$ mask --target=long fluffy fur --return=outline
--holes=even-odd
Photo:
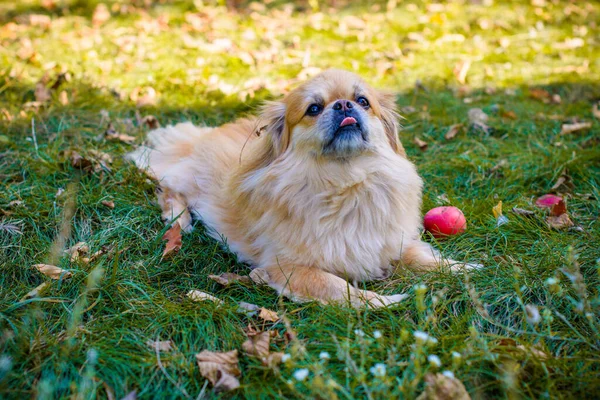
[[[380,279],[390,274],[390,262],[401,259],[408,266],[428,269],[440,265],[440,256],[428,245],[419,240],[422,182],[414,166],[406,157],[397,136],[397,115],[391,98],[373,90],[353,74],[342,71],[328,71],[297,89],[282,101],[268,104],[258,119],[245,119],[216,128],[199,128],[187,123],[154,130],[148,134],[148,145],[128,155],[137,165],[158,179],[163,190],[159,197],[165,220],[177,219],[185,230],[191,230],[191,214],[202,220],[216,239],[225,241],[241,260],[250,263],[270,285],[283,294],[298,301],[316,299],[325,302],[349,301],[355,305],[369,303],[376,307],[402,300],[403,295],[383,296],[354,288],[347,282]],[[310,146],[315,127],[301,117],[305,106],[303,97],[317,90],[339,96],[352,83],[364,86],[373,99],[370,117],[373,147],[366,153],[346,160],[316,156]]]

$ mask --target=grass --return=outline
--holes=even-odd
[[[0,398],[120,398],[134,390],[140,398],[218,397],[255,398],[412,398],[422,392],[426,373],[449,370],[464,384],[473,398],[582,398],[600,392],[600,250],[600,179],[599,122],[591,106],[600,99],[599,4],[553,1],[451,2],[446,5],[337,2],[336,10],[318,1],[293,6],[280,2],[243,4],[236,13],[212,3],[172,2],[108,2],[112,18],[99,24],[95,1],[0,2]],[[268,288],[237,284],[225,288],[206,278],[209,273],[235,272],[246,275],[250,269],[208,237],[200,224],[184,240],[182,250],[171,260],[161,260],[163,227],[154,194],[155,186],[120,157],[133,146],[101,138],[110,118],[118,131],[132,135],[141,143],[146,129],[135,116],[155,115],[162,125],[188,120],[213,126],[254,111],[262,100],[274,97],[318,69],[332,66],[355,70],[376,86],[396,90],[405,121],[400,136],[425,181],[424,210],[448,202],[463,209],[470,227],[465,234],[436,243],[446,256],[483,262],[486,267],[465,276],[438,272],[417,275],[402,270],[387,281],[367,285],[384,293],[407,293],[411,296],[397,308],[358,311],[344,307],[290,303]],[[279,332],[272,349],[289,353],[292,359],[273,371],[252,357],[240,356],[242,386],[234,393],[214,394],[196,367],[194,355],[204,349],[224,351],[241,348],[247,326]],[[568,200],[569,214],[580,230],[552,230],[544,223],[544,213],[532,204],[537,197],[548,192],[566,169],[571,183],[558,189]],[[23,300],[26,293],[48,280],[31,266],[38,263],[54,263],[74,273],[72,278],[52,282],[40,296]],[[116,250],[90,263],[71,262],[61,249],[85,240],[93,252],[107,245]],[[90,158],[96,150],[113,156],[111,167],[89,172],[71,166],[69,149]],[[240,300],[280,311],[290,323],[269,323],[236,312]],[[49,87],[62,71],[72,78],[56,89],[44,104],[34,104],[36,83],[47,73]],[[468,110],[477,107],[489,114],[490,133],[469,127]],[[190,302],[184,294],[191,289],[204,290],[224,300],[224,305]],[[591,129],[561,136],[561,124],[576,120],[592,122]],[[157,338],[172,341],[176,350],[158,355],[144,343]],[[491,209],[502,199],[509,223],[498,227]],[[462,60],[472,60],[464,84],[457,82],[453,69]],[[531,97],[539,88],[560,96],[560,104]],[[451,141],[443,138],[449,127],[460,122],[466,127]],[[428,332],[438,343],[417,344],[414,331]],[[377,362],[386,364],[386,376],[376,378],[370,370]],[[139,98],[153,88],[158,95],[147,105],[139,104]],[[540,322],[527,318],[525,305],[537,306]],[[514,206],[536,211],[532,218],[509,212]],[[305,367],[311,374],[298,382],[292,374]],[[412,143],[415,135],[429,144],[425,152]],[[283,336],[293,330],[299,340],[287,345]],[[102,200],[113,200],[114,210],[102,205]],[[330,353],[329,361],[318,358],[321,351]],[[426,357],[439,355],[440,367]]]

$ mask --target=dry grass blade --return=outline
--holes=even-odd
[[[29,292],[24,296],[21,298],[21,302],[22,301],[41,296],[46,289],[50,286],[50,282],[44,282]]]
[[[71,272],[56,266],[47,264],[35,264],[34,267],[40,272],[49,278],[57,280],[63,278],[69,278],[73,275]]]

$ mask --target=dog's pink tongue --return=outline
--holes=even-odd
[[[356,119],[352,117],[347,117],[340,123],[340,127],[343,127],[348,125],[355,124],[357,123]]]

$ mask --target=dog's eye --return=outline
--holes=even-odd
[[[357,98],[356,102],[364,108],[368,108],[370,105],[368,101],[365,97],[361,96]]]
[[[308,108],[306,112],[307,115],[311,116],[315,116],[319,114],[323,109],[323,108],[324,107],[319,104],[311,104]]]

